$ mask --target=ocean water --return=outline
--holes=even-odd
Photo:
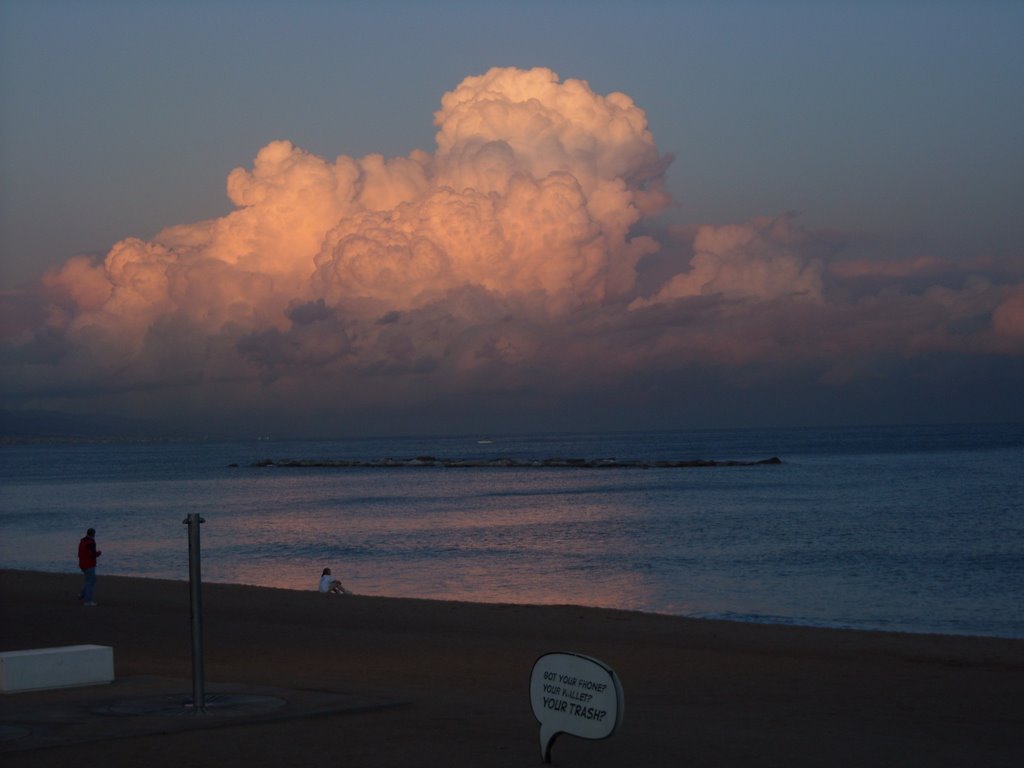
[[[326,565],[356,593],[491,602],[577,604],[746,621],[919,632],[1024,637],[1024,425],[945,426],[397,438],[305,442],[299,441],[43,443],[0,445],[0,561],[4,567],[77,572],[76,543],[87,527],[96,527],[101,556],[98,600],[104,573],[188,580],[187,514],[200,512],[203,580],[312,590]],[[294,468],[253,466],[262,460],[406,459],[424,455],[445,459],[485,459],[756,460],[779,456],[782,464],[699,468]]]

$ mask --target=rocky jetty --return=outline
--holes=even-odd
[[[717,460],[698,459],[645,461],[641,460],[622,460],[614,458],[591,459],[571,458],[525,459],[505,457],[470,459],[437,458],[432,456],[419,456],[412,458],[385,458],[370,460],[290,459],[263,459],[253,463],[250,467],[271,468],[445,468],[544,468],[567,469],[632,469],[737,467],[782,464],[781,458],[775,457],[755,461]]]

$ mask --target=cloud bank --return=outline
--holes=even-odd
[[[3,356],[4,398],[14,408],[117,412],[218,431],[446,431],[544,426],[688,426],[656,423],[660,414],[697,413],[726,386],[732,397],[777,386],[826,398],[898,377],[911,392],[915,369],[927,378],[978,365],[1020,374],[1024,345],[1024,268],[1019,264],[950,263],[920,253],[878,262],[851,254],[842,234],[806,232],[791,214],[681,230],[661,225],[659,215],[674,205],[664,183],[671,156],[659,152],[643,111],[624,93],[596,94],[584,80],[562,80],[549,69],[495,68],[444,93],[435,116],[436,149],[403,157],[321,158],[280,139],[260,149],[251,168],[235,168],[226,180],[233,211],[222,218],[168,227],[149,241],[126,237],[101,258],[75,256],[41,278],[38,297],[9,306]],[[922,387],[940,398],[942,385],[930,379]]]

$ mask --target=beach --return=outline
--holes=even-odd
[[[615,670],[624,688],[624,719],[618,731],[602,742],[562,735],[552,747],[553,765],[830,766],[1012,766],[1024,759],[1024,640],[869,632],[705,620],[574,606],[530,606],[319,594],[314,592],[206,583],[203,588],[205,679],[210,683],[343,693],[378,706],[258,722],[239,717],[218,726],[124,735],[109,718],[103,722],[104,737],[86,744],[68,742],[20,750],[16,738],[1,742],[5,766],[64,766],[87,761],[105,766],[302,766],[320,764],[363,766],[528,766],[542,764],[529,694],[530,671],[540,655],[557,650],[594,656]],[[95,643],[114,647],[116,685],[152,676],[179,681],[182,691],[190,691],[192,671],[189,586],[184,582],[99,575],[95,609],[77,604],[81,575],[0,570],[1,651]],[[19,713],[57,707],[70,697],[102,696],[109,686],[3,695],[4,724],[18,723]]]

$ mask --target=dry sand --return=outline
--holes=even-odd
[[[260,723],[236,719],[223,726],[134,735],[108,716],[90,744],[56,742],[43,748],[19,749],[15,738],[0,744],[0,759],[8,768],[81,765],[115,766],[528,766],[541,765],[536,723],[529,704],[529,674],[537,657],[549,651],[574,651],[597,657],[618,671],[625,691],[625,717],[619,732],[603,742],[563,736],[553,745],[553,765],[567,766],[1024,766],[1024,640],[871,633],[730,623],[567,606],[510,606],[330,595],[207,583],[203,588],[206,681],[302,691],[334,691],[398,705]],[[96,608],[81,607],[76,600],[80,575],[0,571],[0,651],[89,643],[114,646],[117,684],[150,675],[179,679],[189,691],[192,672],[188,583],[99,576]],[[110,686],[0,696],[5,724],[17,723],[20,713],[58,707],[74,697],[103,696]]]

